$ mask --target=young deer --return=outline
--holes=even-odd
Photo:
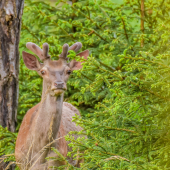
[[[68,44],[64,44],[62,53],[59,56],[59,60],[55,61],[50,60],[50,57],[48,53],[49,47],[47,43],[43,43],[43,50],[34,43],[28,42],[26,46],[40,58],[44,63],[40,63],[37,58],[33,55],[23,51],[23,59],[25,64],[28,69],[37,71],[37,72],[43,79],[43,89],[42,93],[41,102],[39,103],[28,111],[25,116],[20,127],[16,143],[15,152],[16,161],[21,170],[27,169],[32,170],[41,170],[48,169],[49,166],[55,166],[57,167],[64,164],[64,161],[48,161],[44,158],[49,157],[58,157],[52,150],[51,152],[50,147],[54,147],[66,158],[68,152],[72,149],[68,147],[68,143],[65,141],[64,137],[68,132],[73,131],[80,131],[81,129],[78,125],[77,127],[73,121],[72,123],[72,118],[75,114],[80,115],[79,111],[75,107],[68,103],[63,102],[64,92],[67,88],[66,83],[68,79],[70,74],[73,70],[77,70],[82,68],[81,62],[77,62],[76,60],[72,60],[71,62],[67,62],[68,58],[67,57],[69,50],[73,50],[76,52],[82,47],[82,43],[78,42],[69,47]],[[83,55],[86,60],[90,51],[86,50],[76,55],[82,57]],[[70,163],[74,165],[78,164],[72,158],[68,158]],[[51,141],[58,138],[55,143]],[[49,148],[47,145],[51,142],[52,143]]]

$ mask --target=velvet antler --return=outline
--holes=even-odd
[[[76,42],[76,43],[72,45],[69,49],[70,50],[75,50],[73,51],[78,52],[82,47],[82,43],[78,42]]]
[[[67,60],[68,51],[69,49],[69,45],[68,44],[64,44],[63,47],[62,53],[58,56],[62,59]]]
[[[43,46],[43,50],[38,46],[35,44],[31,42],[28,42],[26,45],[26,47],[34,53],[43,61],[50,58],[50,57],[49,53],[48,55],[49,47],[48,43],[44,43]]]
[[[77,43],[73,44],[70,48],[68,44],[64,44],[63,46],[63,50],[61,54],[59,55],[60,59],[64,59],[62,60],[66,61],[69,59],[67,57],[69,49],[70,50],[74,50],[76,52],[81,49],[82,45],[83,44],[79,42],[75,42]]]

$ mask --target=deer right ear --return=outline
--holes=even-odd
[[[40,68],[40,64],[38,60],[35,56],[24,51],[23,50],[22,54],[24,62],[27,68],[31,70],[36,70],[37,72]]]
[[[82,63],[84,62],[75,61],[77,60],[73,60],[70,62],[70,66],[71,70],[78,70],[82,68]],[[86,50],[76,55],[77,56],[83,57],[83,58],[87,60],[87,58],[89,55],[89,50]]]

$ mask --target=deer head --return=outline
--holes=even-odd
[[[82,46],[83,45],[79,42],[73,44],[70,48],[68,44],[64,44],[62,52],[59,56],[59,60],[52,60],[50,59],[50,55],[48,54],[49,50],[49,45],[46,43],[43,44],[43,49],[42,49],[34,43],[28,42],[26,45],[26,47],[38,56],[43,63],[40,63],[36,57],[35,56],[24,51],[22,52],[23,56],[23,59],[25,64],[28,69],[37,71],[38,74],[42,77],[44,82],[46,85],[50,90],[50,94],[53,96],[57,95],[61,95],[66,89],[67,91],[67,87],[66,83],[69,77],[69,76],[73,70],[77,70],[82,68],[81,62],[74,60],[70,61],[72,62],[68,62],[68,57],[67,57],[69,49],[70,50],[74,50],[76,53]],[[88,58],[89,52],[90,51],[86,50],[76,55],[82,57],[82,56],[86,59]]]

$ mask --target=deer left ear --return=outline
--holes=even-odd
[[[69,65],[72,71],[73,70],[78,70],[82,68],[82,65],[80,65],[84,62],[75,61],[77,60],[72,60]],[[87,60],[87,58],[89,55],[89,50],[86,50],[76,55],[77,56],[83,57],[83,58]]]
[[[37,58],[33,55],[24,51],[22,53],[23,59],[25,64],[28,69],[38,71],[40,67],[40,64]]]

